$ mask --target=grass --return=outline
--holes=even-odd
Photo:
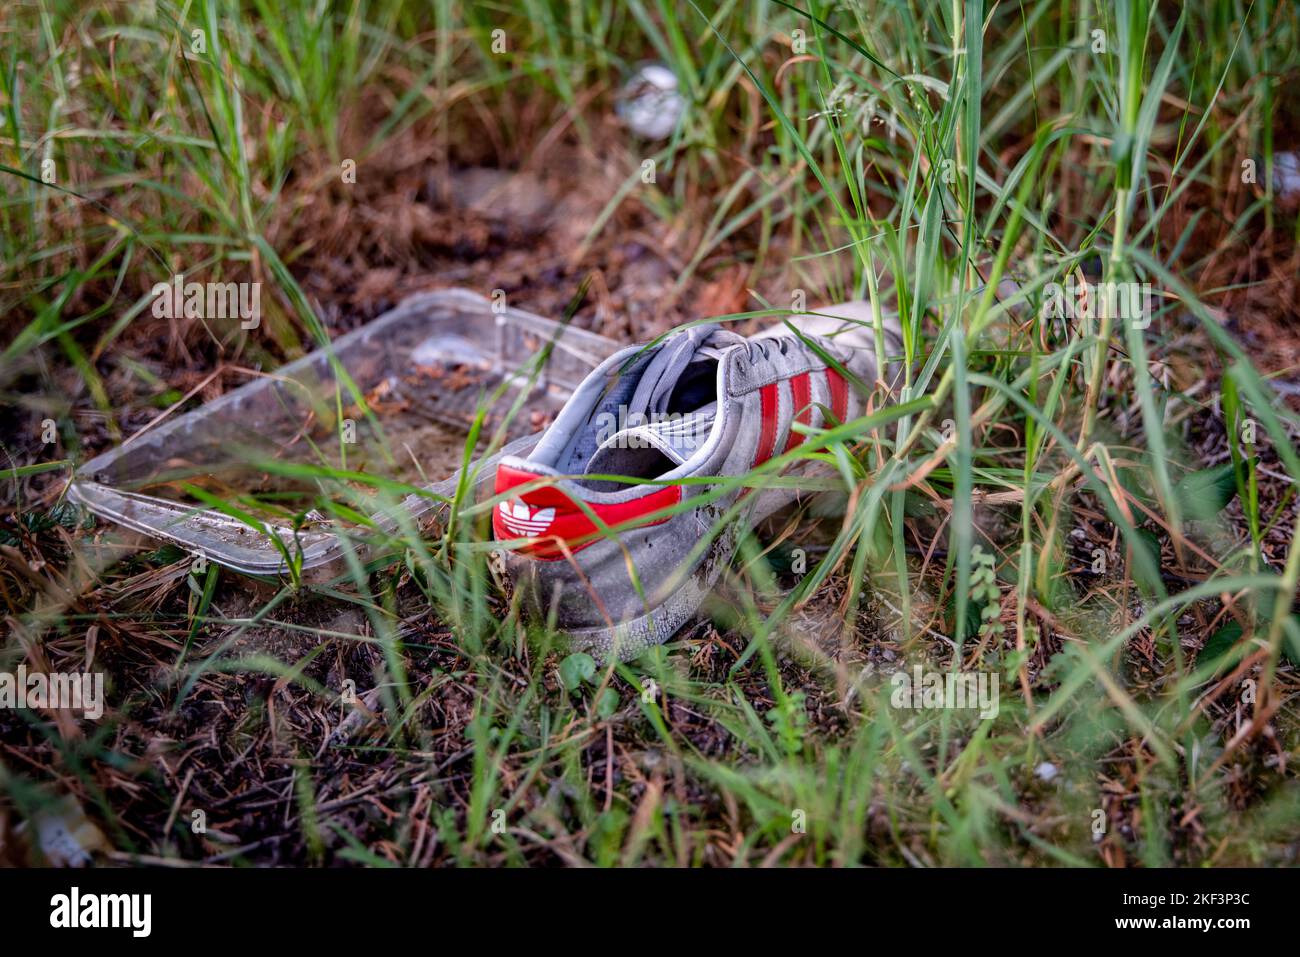
[[[1293,861],[1300,834],[1295,760],[1300,564],[1295,413],[1273,385],[1287,380],[1300,216],[1272,187],[1274,156],[1296,148],[1297,10],[1282,2],[1094,3],[572,3],[76,3],[54,0],[6,6],[0,81],[0,310],[6,317],[0,375],[5,442],[0,588],[8,634],[0,664],[104,670],[111,710],[99,724],[22,711],[0,714],[0,835],[72,793],[117,862],[360,864],[1264,865]],[[620,338],[651,339],[672,323],[725,313],[737,322],[855,296],[902,318],[909,381],[895,406],[819,435],[743,482],[771,482],[786,463],[819,457],[835,476],[806,508],[744,536],[717,600],[669,646],[605,670],[564,654],[551,633],[522,621],[483,538],[488,508],[460,489],[441,528],[402,527],[385,556],[324,587],[249,581],[66,514],[59,504],[69,466],[133,433],[182,396],[186,410],[369,319],[417,283],[467,285]],[[565,180],[588,202],[567,240],[531,239],[455,205],[455,170],[485,164]],[[149,289],[173,275],[265,283],[260,328],[154,319]],[[613,91],[645,59],[662,60],[681,78],[689,109],[671,140],[640,144],[611,121]],[[998,675],[998,716],[891,706],[891,673],[911,665]],[[1044,306],[1056,283],[1151,283],[1156,303],[1149,327],[1119,316],[1054,317]],[[398,493],[325,454],[299,476],[328,514],[353,516]],[[627,242],[657,249],[669,275],[640,290],[624,251]],[[232,516],[295,504],[207,492]],[[340,388],[335,412],[363,400]]]

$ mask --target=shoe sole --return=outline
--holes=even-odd
[[[603,664],[614,658],[624,662],[632,660],[651,647],[667,642],[694,616],[733,557],[736,549],[740,522],[747,521],[752,527],[797,499],[797,492],[776,489],[756,495],[753,511],[732,520],[729,527],[716,536],[704,557],[679,588],[661,603],[634,618],[612,625],[561,629],[569,639],[570,650],[590,653]]]

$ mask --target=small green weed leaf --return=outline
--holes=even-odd
[[[1236,620],[1230,620],[1208,637],[1197,659],[1198,664],[1207,663],[1214,661],[1224,656],[1239,640],[1243,633],[1242,627]]]
[[[1226,507],[1237,494],[1237,485],[1234,467],[1230,462],[1219,466],[1194,472],[1187,475],[1176,484],[1173,490],[1182,514],[1185,518],[1203,521],[1211,519]]]
[[[562,660],[559,666],[559,674],[564,687],[571,692],[579,688],[584,680],[589,681],[596,673],[596,663],[590,655],[582,652],[578,652],[568,656]]]
[[[600,719],[608,719],[617,711],[620,703],[620,697],[614,689],[607,687],[597,695],[595,703],[595,712]]]

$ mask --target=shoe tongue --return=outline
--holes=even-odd
[[[714,402],[694,412],[681,414],[658,414],[646,422],[627,427],[602,442],[589,461],[586,470],[589,474],[612,471],[601,464],[611,464],[622,450],[652,448],[659,450],[676,465],[683,465],[708,439],[716,414],[718,403]]]
[[[725,344],[716,340],[732,335],[713,326],[695,326],[676,334],[665,341],[643,371],[627,408],[629,413],[652,415],[667,412],[670,398],[687,366],[696,359],[717,358],[718,352],[714,346]]]

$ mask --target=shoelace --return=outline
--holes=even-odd
[[[665,411],[669,397],[684,369],[699,353],[719,358],[726,349],[744,347],[748,364],[772,360],[772,348],[778,350],[781,356],[786,356],[793,341],[789,336],[770,338],[747,339],[732,332],[714,327],[697,326],[673,336],[665,342],[643,372],[639,383],[628,404],[629,412],[647,414]]]
[[[771,357],[767,348],[773,345],[777,346],[781,355],[788,355],[789,337],[780,337],[778,338],[756,339],[746,340],[748,356],[751,362],[756,361],[755,350],[759,351],[763,359],[768,361]]]
[[[709,326],[696,326],[676,334],[666,340],[641,374],[641,379],[627,405],[630,413],[653,413],[666,411],[668,400],[686,367],[700,354],[716,357],[720,350],[747,341],[734,333]]]

